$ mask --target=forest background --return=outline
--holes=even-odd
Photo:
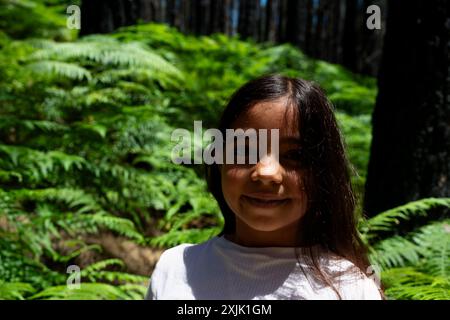
[[[333,103],[353,169],[352,182],[359,200],[356,212],[360,232],[369,249],[371,263],[379,273],[389,299],[450,299],[450,227],[448,214],[450,206],[450,12],[445,0],[424,1],[310,0],[136,0],[132,1],[0,0],[0,299],[142,299],[155,263],[163,249],[185,242],[196,243],[204,241],[219,233],[224,223],[217,204],[207,191],[201,165],[175,165],[170,159],[174,142],[170,138],[174,128],[193,130],[193,120],[202,120],[204,128],[215,127],[228,98],[240,85],[257,76],[275,72],[315,81],[322,86]],[[379,8],[380,28],[370,29],[367,22],[374,12],[366,9],[373,4]],[[74,28],[78,7],[80,15],[80,29]]]

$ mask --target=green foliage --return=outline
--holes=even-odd
[[[348,152],[349,160],[353,168],[354,173],[351,177],[355,192],[358,198],[362,198],[364,191],[364,186],[366,179],[368,163],[368,155],[370,151],[371,135],[371,126],[370,121],[372,117],[368,114],[362,114],[353,116],[349,115],[344,112],[338,111],[336,113],[336,117],[344,137],[344,141]],[[363,210],[358,206],[358,215]],[[360,207],[361,202],[357,203]]]
[[[6,300],[24,300],[24,298],[23,294],[26,293],[33,292],[34,290],[32,286],[26,283],[20,283],[12,282],[10,283],[0,282],[0,298]]]
[[[79,288],[70,288],[65,285],[49,287],[42,291],[30,297],[29,299],[58,300],[134,300],[142,300],[145,294],[145,287],[137,285],[123,285],[115,286],[103,283],[81,283]]]
[[[15,38],[40,37],[69,40],[74,36],[66,26],[66,21],[64,15],[66,7],[62,5],[76,4],[71,1],[60,1],[60,3],[51,3],[51,1],[9,0],[0,0],[0,30],[4,30],[8,35]]]
[[[0,299],[143,299],[148,277],[128,273],[123,261],[104,257],[89,264],[81,270],[81,289],[71,289],[66,286],[66,269],[85,253],[102,252],[101,246],[86,243],[86,237],[107,231],[128,238],[137,244],[163,247],[202,242],[217,234],[223,226],[223,220],[216,202],[208,192],[199,166],[176,165],[171,162],[171,151],[176,142],[170,141],[174,128],[185,128],[193,132],[193,120],[202,120],[204,128],[215,127],[225,104],[234,90],[251,78],[273,72],[314,80],[324,88],[336,108],[336,115],[356,174],[352,177],[358,196],[363,195],[371,136],[371,114],[376,94],[375,79],[352,74],[340,66],[312,59],[291,45],[258,44],[218,34],[200,37],[185,35],[165,25],[144,24],[123,28],[110,35],[93,35],[78,39],[65,28],[64,8],[68,3],[62,0],[22,1],[4,0],[0,9],[0,166]],[[423,199],[385,212],[367,221],[363,219],[360,207],[357,213],[361,218],[360,231],[369,247],[371,262],[380,266],[388,297],[394,299],[449,299],[448,217],[430,213],[450,205],[449,199]]]
[[[449,277],[432,276],[424,272],[418,272],[415,268],[396,268],[388,270],[383,274],[383,278],[389,287],[386,291],[387,294],[397,299],[408,300],[449,300],[450,296],[450,288]]]
[[[392,299],[418,299],[423,300],[442,299],[448,300],[450,292],[450,221],[448,214],[450,207],[450,198],[430,198],[417,201],[383,212],[368,220],[362,222],[360,229],[364,239],[369,245],[371,262],[382,269],[382,280],[386,287],[386,294]],[[404,225],[418,219],[422,221],[420,225],[405,233]],[[438,210],[439,215],[431,215],[431,210]],[[427,222],[423,223],[423,218],[427,218]]]

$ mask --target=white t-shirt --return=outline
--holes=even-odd
[[[162,254],[151,277],[149,287],[145,299],[164,300],[252,300],[277,299],[298,300],[311,299],[319,300],[339,299],[331,287],[319,280],[312,272],[310,260],[302,253],[296,257],[295,248],[289,247],[265,247],[259,248],[242,246],[228,240],[222,236],[216,236],[201,244],[182,244],[167,250]],[[374,281],[359,271],[355,271],[356,267],[350,261],[333,254],[319,246],[313,246],[313,250],[320,255],[321,269],[329,274],[340,274],[334,281],[335,288],[340,292],[342,299],[373,300],[381,300],[381,295]]]

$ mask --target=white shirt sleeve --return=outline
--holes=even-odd
[[[343,299],[354,300],[382,300],[382,296],[378,287],[374,280],[364,275],[363,278],[358,279],[355,281],[350,283],[344,287],[343,292],[344,296]]]
[[[158,296],[159,288],[161,288],[161,285],[164,285],[166,276],[165,264],[164,253],[163,253],[160,257],[155,267],[151,276],[148,289],[144,299],[147,300],[157,300]]]
[[[346,259],[341,258],[337,258],[337,260],[330,260],[333,262],[329,265],[335,272],[345,272],[339,277],[338,286],[342,299],[347,300],[383,300],[382,295],[378,285],[376,279],[369,277],[357,268],[353,263]]]

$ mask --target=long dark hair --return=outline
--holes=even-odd
[[[320,87],[308,81],[279,75],[267,75],[248,82],[234,93],[223,112],[218,128],[224,136],[226,128],[231,128],[235,119],[244,112],[257,103],[275,100],[281,98],[287,98],[289,106],[294,106],[296,121],[300,132],[301,164],[304,173],[305,191],[308,197],[308,208],[301,222],[301,233],[302,244],[307,248],[317,244],[338,255],[352,261],[365,275],[369,265],[367,250],[358,233],[356,218],[354,214],[355,204],[355,199],[350,180],[350,166],[346,156],[342,138],[333,111],[333,107]],[[217,200],[225,220],[224,228],[220,234],[233,234],[235,230],[235,215],[226,203],[222,192],[220,171],[217,164],[206,165],[206,179],[209,190]],[[321,278],[329,284],[337,293],[341,297],[327,276],[322,273],[319,267],[318,258],[311,249],[309,254]]]

